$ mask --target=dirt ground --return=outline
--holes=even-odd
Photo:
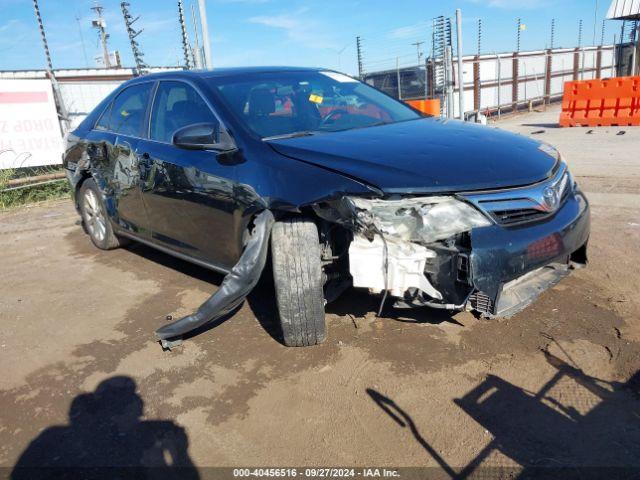
[[[591,263],[548,291],[527,310],[510,319],[480,320],[465,312],[452,316],[428,310],[387,311],[387,318],[373,318],[378,299],[353,290],[328,307],[329,336],[325,344],[311,348],[286,348],[277,341],[272,287],[265,281],[235,315],[169,352],[163,352],[152,334],[166,319],[190,313],[216,289],[223,277],[136,244],[110,252],[97,251],[83,233],[70,201],[57,201],[0,213],[0,465],[7,473],[17,461],[53,455],[61,465],[144,463],[148,465],[171,463],[197,466],[442,466],[445,478],[459,472],[462,478],[475,469],[548,466],[640,466],[640,302],[637,295],[640,282],[640,128],[556,129],[558,110],[553,109],[504,120],[498,126],[549,142],[560,149],[592,204]]]

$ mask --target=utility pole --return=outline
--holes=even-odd
[[[356,39],[357,54],[358,74],[359,79],[362,80],[364,75],[362,57],[362,49],[361,40],[360,36],[357,36]]]
[[[463,52],[462,37],[462,16],[461,9],[456,9],[456,14],[457,52],[458,80],[459,88],[458,86],[459,94],[459,109],[460,119],[464,121],[465,106],[464,89],[463,57],[462,59]]]
[[[92,23],[93,27],[97,29],[99,33],[100,39],[102,45],[103,55],[103,59],[105,68],[111,68],[111,65],[107,43],[109,36],[106,32],[106,23],[102,17],[102,13],[104,9],[98,2],[90,9],[95,11],[98,17],[98,18],[93,20]]]
[[[521,35],[522,27],[521,18],[517,18],[517,39],[516,52],[520,53],[521,41]]]
[[[50,55],[48,44],[42,20],[40,13],[38,2],[37,0],[33,0],[34,7],[36,18],[39,28],[40,32],[46,59],[48,70],[51,71],[53,70],[52,61]]]
[[[125,1],[121,2],[121,7],[128,36],[130,41],[132,52],[136,66],[137,75],[142,75],[148,66],[146,64],[143,59],[143,54],[140,50],[139,45],[135,38],[142,33],[143,30],[135,31],[133,28],[133,24],[141,17],[132,18],[129,12],[128,7],[131,5]]]
[[[423,54],[421,51],[421,45],[425,43],[424,41],[415,41],[417,42],[411,44],[412,46],[416,46],[417,54],[417,65],[420,66],[421,64],[421,59],[423,55]]]
[[[200,20],[201,24],[202,38],[204,52],[205,62],[205,67],[208,69],[213,69],[211,47],[206,10],[205,0],[198,0]]]
[[[551,22],[551,31],[550,44],[550,48],[552,51],[554,47],[555,33],[555,18],[553,18]]]
[[[183,4],[182,0],[178,0],[178,8],[179,20],[181,31],[183,52],[185,65],[187,70],[191,69],[190,48],[184,17],[184,13]]]

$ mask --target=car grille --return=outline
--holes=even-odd
[[[511,225],[525,222],[529,222],[542,219],[548,216],[548,214],[539,210],[533,209],[517,209],[513,210],[498,210],[490,212],[491,215],[498,224],[505,225]]]
[[[567,170],[566,166],[563,162],[560,167],[555,173],[552,178],[531,186],[497,191],[463,194],[464,198],[470,201],[478,208],[490,216],[497,224],[505,226],[513,226],[542,220],[553,215],[566,201],[573,189],[571,177]],[[554,202],[549,203],[545,195],[551,192]]]

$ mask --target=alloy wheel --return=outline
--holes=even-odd
[[[106,219],[101,204],[93,190],[89,189],[85,191],[83,208],[85,217],[84,219],[86,227],[89,233],[96,241],[101,242],[106,238]]]

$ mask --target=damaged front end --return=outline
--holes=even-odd
[[[391,199],[346,197],[315,211],[324,219],[339,222],[353,233],[348,247],[349,271],[354,287],[366,288],[375,293],[384,293],[383,304],[388,296],[394,299],[394,306],[403,308],[425,306],[450,310],[474,310],[485,316],[511,316],[526,307],[541,293],[569,273],[569,269],[586,264],[586,247],[589,231],[589,213],[586,199],[570,178],[561,184],[570,191],[563,195],[557,209],[534,222],[523,222],[509,226],[500,224],[490,212],[465,195],[408,197]]]
[[[434,196],[393,200],[350,198],[346,200],[352,204],[357,226],[349,251],[350,269],[354,286],[368,288],[374,292],[384,291],[396,299],[396,306],[429,306],[455,310],[463,308],[470,293],[468,278],[468,241],[465,237],[465,233],[476,227],[488,226],[491,222],[471,206],[452,197]]]

